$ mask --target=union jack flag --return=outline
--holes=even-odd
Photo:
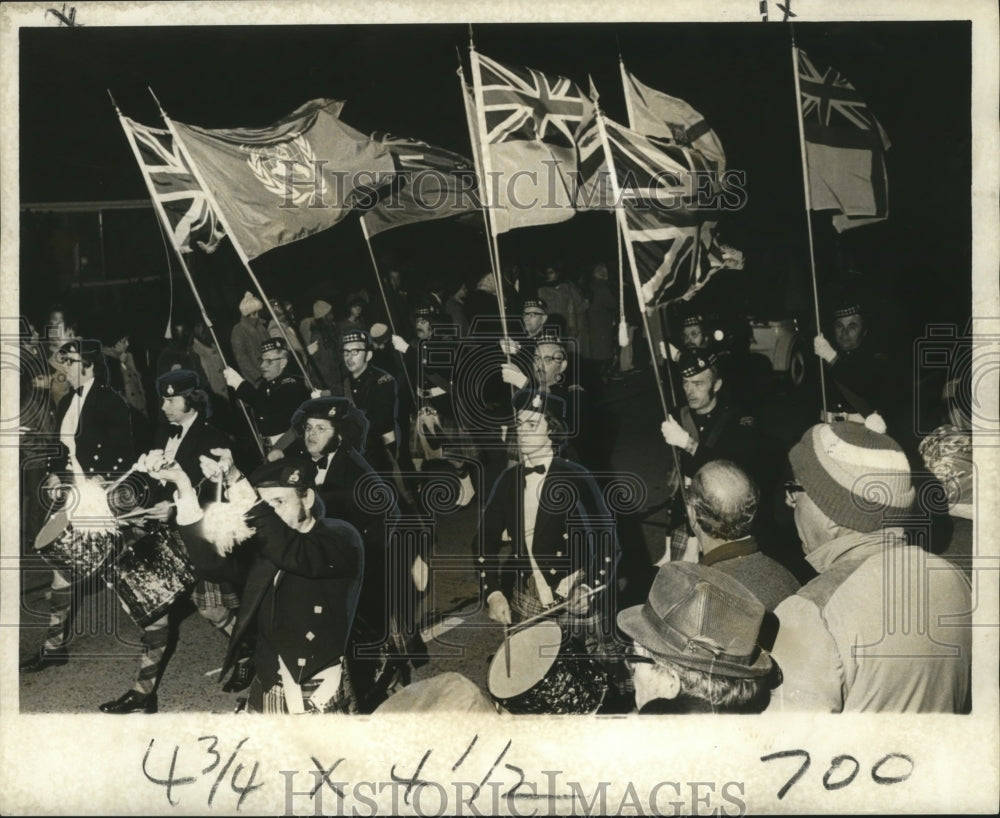
[[[486,125],[486,142],[492,144],[513,140],[538,140],[567,147],[573,147],[577,129],[593,105],[576,83],[564,77],[551,75],[525,67],[509,67],[478,54]]]
[[[152,194],[163,207],[175,245],[183,252],[191,252],[195,246],[209,253],[214,251],[225,234],[205,194],[173,139],[169,131],[146,126],[122,116],[123,125],[131,136],[139,162]]]
[[[797,51],[803,130],[806,146],[812,210],[834,209],[840,212],[832,219],[838,231],[861,224],[884,219],[888,214],[888,185],[883,152],[891,146],[888,137],[864,100],[849,81],[833,68],[818,69],[802,49]]]

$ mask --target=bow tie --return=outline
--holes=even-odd
[[[73,394],[82,397],[83,387],[84,386],[79,386],[70,390]]]
[[[168,439],[179,438],[181,437],[183,430],[181,425],[173,423],[171,423],[168,428],[169,433],[168,435]]]
[[[544,474],[546,470],[545,465],[538,465],[533,467],[525,466],[524,469],[524,475],[535,473],[533,474]]]

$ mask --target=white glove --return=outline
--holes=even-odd
[[[229,387],[235,390],[244,382],[244,378],[236,370],[231,367],[225,367],[223,370],[223,375],[226,382]]]
[[[501,364],[501,375],[504,382],[513,386],[518,389],[523,389],[528,382],[527,376],[515,365],[508,363]]]
[[[499,591],[494,591],[488,598],[488,616],[493,620],[508,625],[512,623],[511,612],[507,598]]]
[[[307,345],[306,349],[310,355],[314,355],[318,352],[319,348],[319,341],[313,341]]]
[[[661,424],[661,432],[666,442],[670,445],[683,449],[687,448],[691,441],[691,435],[671,416]]]
[[[393,346],[396,351],[402,354],[405,354],[409,348],[409,344],[400,336],[394,334],[391,337],[391,341]]]
[[[218,481],[220,474],[227,479],[232,476],[229,472],[235,472],[232,454],[229,449],[221,448],[214,448],[210,450],[210,454],[215,455],[218,459],[204,455],[199,456],[199,465],[204,476],[210,480]]]
[[[499,340],[499,345],[504,353],[509,356],[516,355],[520,349],[520,344],[516,341],[507,337],[505,337]]]
[[[680,355],[680,350],[676,348],[673,344],[668,344],[669,347],[670,359],[675,362],[679,361]]]
[[[323,396],[323,390],[317,389],[313,389],[310,394],[311,399],[315,399]]]
[[[274,462],[285,457],[283,450],[275,448],[267,453],[266,460],[269,462]]]
[[[419,554],[417,555],[411,568],[411,576],[417,591],[422,592],[426,589],[429,579],[429,569],[426,563]]]
[[[814,350],[815,354],[828,363],[832,364],[837,357],[837,352],[821,333],[814,338]]]

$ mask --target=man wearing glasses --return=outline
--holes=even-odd
[[[268,447],[268,460],[275,460],[282,456],[282,451],[296,439],[290,423],[293,414],[300,404],[309,398],[309,392],[298,373],[288,371],[289,353],[286,342],[281,337],[270,337],[260,345],[260,368],[263,380],[260,386],[254,386],[243,378],[234,368],[227,367],[223,373],[227,383],[235,392],[237,397],[253,408],[258,428]]]
[[[807,560],[820,574],[775,609],[780,625],[772,654],[783,672],[783,684],[775,690],[770,707],[777,710],[815,710],[825,712],[967,712],[971,654],[971,588],[964,575],[945,560],[916,545],[906,544],[903,526],[915,498],[908,459],[899,445],[885,434],[878,415],[872,415],[864,423],[840,422],[813,426],[789,452],[794,481],[786,485],[787,502],[794,507],[794,519]]]
[[[617,616],[619,628],[634,640],[633,654],[624,658],[633,675],[636,704],[640,713],[760,713],[767,705],[774,678],[772,660],[758,642],[765,609],[759,600],[737,580],[715,568],[689,563],[670,563],[659,570],[644,604],[624,609]]]

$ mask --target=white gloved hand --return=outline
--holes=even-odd
[[[235,390],[244,382],[244,378],[236,370],[231,367],[225,367],[223,370],[223,375],[226,382],[229,387]]]
[[[690,444],[691,436],[673,417],[669,417],[661,425],[661,432],[665,440],[668,444],[679,448],[684,449]]]
[[[500,623],[508,625],[512,623],[511,613],[508,600],[501,592],[497,591],[490,595],[488,599],[488,614],[491,619]]]
[[[400,336],[394,334],[391,337],[391,341],[393,346],[396,351],[402,354],[406,353],[410,345]]]
[[[501,375],[504,382],[513,386],[518,389],[524,388],[528,382],[527,376],[514,364],[506,363],[501,365]]]
[[[507,337],[506,337],[499,340],[499,345],[504,353],[509,356],[516,355],[520,349],[520,344],[516,341]]]
[[[427,588],[429,577],[429,568],[427,564],[420,555],[417,555],[411,568],[411,576],[417,591],[422,592]]]
[[[319,348],[319,341],[313,341],[307,345],[306,349],[310,355],[314,355],[318,352]]]
[[[267,453],[266,460],[269,462],[274,462],[280,459],[284,458],[284,451],[278,448],[275,448]]]
[[[680,350],[673,345],[674,344],[669,344],[670,357],[672,361],[677,362],[680,357]]]
[[[837,352],[821,333],[814,338],[814,350],[815,354],[828,363],[832,364],[837,357]]]

